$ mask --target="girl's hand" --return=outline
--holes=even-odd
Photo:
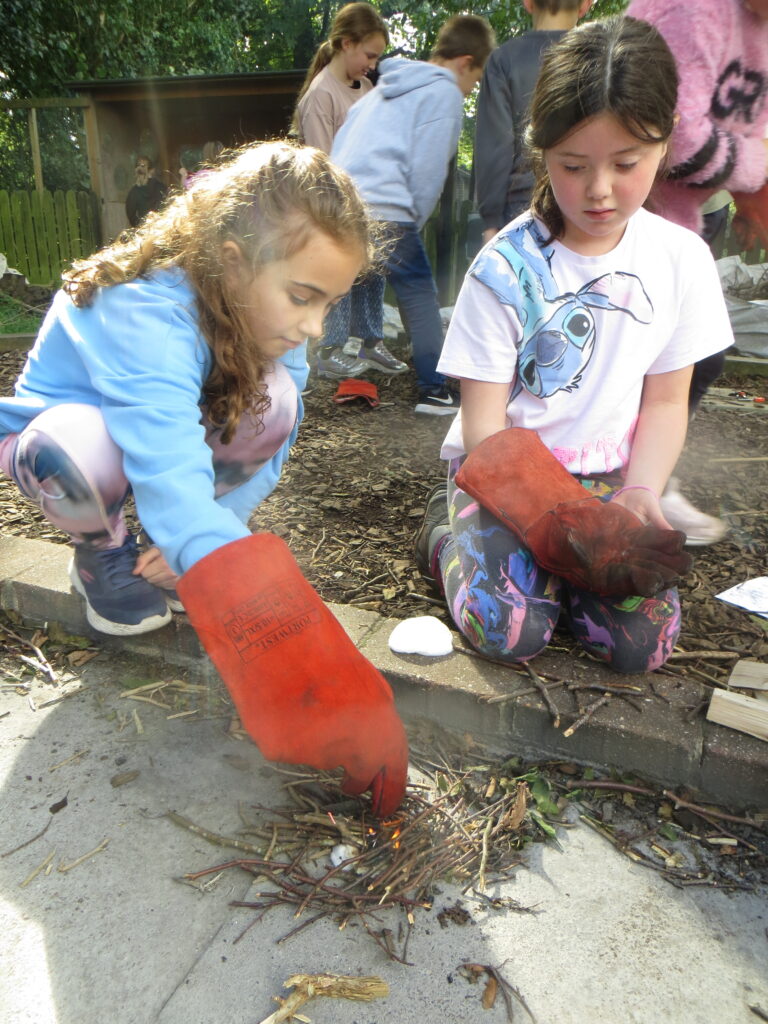
[[[179,578],[170,568],[164,557],[155,545],[142,553],[137,559],[133,574],[140,575],[151,584],[162,589],[174,589]]]
[[[644,525],[650,524],[661,529],[674,529],[665,518],[661,510],[658,496],[653,489],[644,485],[631,485],[623,487],[612,496],[611,501],[622,506],[637,516]]]

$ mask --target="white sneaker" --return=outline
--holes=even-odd
[[[722,520],[698,510],[679,490],[677,478],[671,478],[660,500],[661,510],[672,527],[686,533],[686,546],[703,546],[719,542],[727,531],[727,526]]]

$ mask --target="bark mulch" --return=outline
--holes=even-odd
[[[416,390],[411,373],[395,378],[373,377],[380,389],[381,406],[374,410],[362,402],[338,406],[331,401],[336,385],[311,375],[304,423],[286,472],[274,494],[258,508],[251,525],[256,529],[273,531],[285,539],[324,600],[366,608],[397,619],[429,613],[448,618],[442,603],[419,575],[413,560],[413,542],[430,488],[444,476],[438,450],[450,418],[415,415]],[[717,593],[748,578],[765,575],[768,546],[768,410],[751,399],[768,391],[766,378],[723,377],[692,423],[686,448],[678,470],[685,494],[702,509],[726,517],[732,529],[729,538],[712,547],[695,549],[695,570],[682,584],[683,628],[679,647],[686,651],[723,651],[754,659],[768,657],[768,623],[715,599]],[[12,483],[0,478],[0,532],[64,543],[67,539],[48,525],[34,506],[19,497]],[[25,354],[0,353],[0,394],[9,394]],[[695,660],[679,671],[725,679],[733,662],[708,659],[699,665]],[[748,398],[729,394],[743,390]]]

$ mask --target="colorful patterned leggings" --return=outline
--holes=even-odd
[[[437,559],[452,619],[476,650],[500,661],[519,662],[530,660],[546,648],[562,611],[572,634],[585,649],[619,673],[648,672],[661,666],[672,652],[680,631],[680,605],[677,589],[666,590],[652,598],[634,597],[612,600],[581,590],[537,565],[530,551],[505,526],[453,483],[462,459],[453,459],[449,468],[448,498],[451,533],[441,542]],[[595,496],[607,499],[620,482],[582,481]]]
[[[127,535],[122,510],[131,488],[123,470],[123,453],[108,433],[99,408],[80,404],[64,404],[47,410],[34,419],[21,433],[8,435],[0,441],[0,470],[13,479],[23,494],[36,503],[53,526],[68,534],[75,543],[86,543],[96,548],[120,547]],[[259,434],[253,421],[245,414],[231,443],[225,446],[220,442],[220,431],[208,424],[205,439],[211,449],[216,498],[234,489],[251,477],[281,443],[285,426],[278,430],[278,436],[265,439],[265,433]],[[285,421],[289,430],[292,421]]]

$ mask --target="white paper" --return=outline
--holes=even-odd
[[[453,645],[451,632],[445,624],[434,616],[419,616],[400,621],[389,636],[389,647],[394,653],[409,654],[420,654],[425,656],[438,657],[452,653]]]
[[[736,585],[717,595],[717,598],[765,618],[768,619],[768,577],[764,576],[752,579]]]

